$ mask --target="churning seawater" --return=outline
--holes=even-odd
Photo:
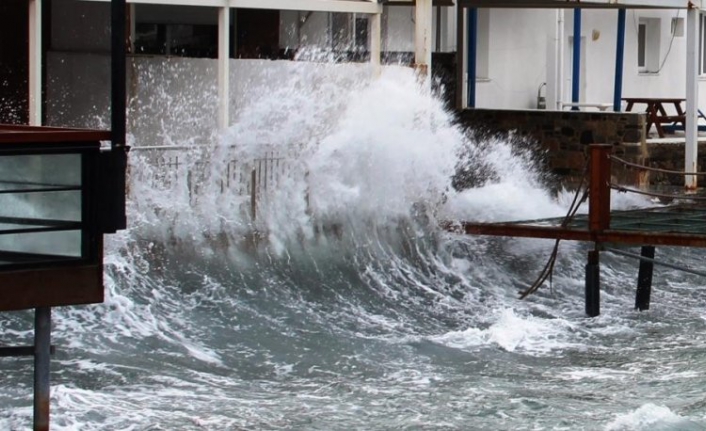
[[[202,147],[182,150],[180,165],[157,167],[147,150],[131,152],[130,229],[106,239],[105,304],[54,309],[53,343],[57,345],[52,374],[52,430],[541,430],[706,430],[706,299],[703,279],[656,267],[651,311],[633,312],[637,262],[605,253],[602,260],[602,316],[591,319],[584,317],[583,280],[587,244],[562,243],[552,283],[524,301],[517,294],[535,280],[550,254],[553,241],[471,237],[444,232],[437,227],[442,220],[518,220],[564,215],[573,197],[569,192],[550,193],[526,146],[491,138],[478,141],[456,126],[438,99],[423,90],[410,70],[389,67],[377,80],[351,79],[345,87],[310,81],[307,74],[297,74],[241,110],[235,124],[205,151]],[[28,359],[3,359],[0,363],[0,429],[19,430],[31,427],[32,362]],[[267,154],[287,165],[275,183],[261,193],[256,221],[250,219],[248,194],[224,185],[223,174],[231,160],[248,167]],[[1,314],[0,333],[3,344],[31,343],[31,312]],[[706,255],[696,250],[657,248],[659,259],[699,269]],[[461,170],[474,180],[467,190],[453,188],[452,177]],[[616,196],[614,206],[626,208],[650,203]]]

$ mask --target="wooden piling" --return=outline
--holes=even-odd
[[[599,255],[600,244],[597,238],[600,233],[610,228],[610,193],[611,161],[610,156],[612,149],[612,145],[600,144],[591,144],[590,150],[589,216],[588,217],[590,234],[595,244],[595,249],[588,253],[588,261],[586,267],[585,292],[585,312],[590,317],[597,317],[600,313],[600,279],[599,274],[600,270]]]
[[[610,228],[610,195],[611,161],[610,156],[612,149],[612,145],[600,144],[594,144],[590,146],[590,174],[589,197],[589,230],[593,233],[597,233]]]
[[[51,323],[51,307],[40,307],[35,310],[35,331],[34,354],[34,425],[33,427],[34,431],[49,431],[50,406],[50,363],[51,345],[50,341]]]
[[[655,247],[651,245],[641,247],[641,256],[648,259],[644,259],[640,260],[637,284],[636,298],[635,305],[635,309],[642,311],[649,309],[653,274],[654,263],[653,261],[655,254]]]
[[[585,311],[588,317],[597,317],[600,313],[600,288],[599,265],[599,250],[591,250],[588,254],[588,261],[586,267],[585,294]]]

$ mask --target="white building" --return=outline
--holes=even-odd
[[[219,124],[225,125],[232,120],[234,93],[242,76],[234,73],[242,59],[308,59],[313,46],[339,59],[363,62],[377,59],[376,51],[382,52],[382,61],[414,63],[420,46],[436,53],[448,53],[451,59],[457,50],[457,6],[450,0],[440,0],[430,8],[431,16],[420,15],[410,1],[324,0],[130,0],[129,39],[133,66],[148,62],[154,65],[182,58],[200,58],[181,62],[204,80],[196,86],[205,91],[216,88],[220,106]],[[0,122],[32,121],[52,125],[80,125],[104,112],[108,101],[109,2],[94,0],[3,0],[0,11],[2,39],[33,33],[37,50],[0,50]],[[538,107],[538,96],[545,98],[548,109],[562,109],[562,103],[571,102],[574,75],[572,67],[574,9],[550,9],[551,4],[576,5],[572,2],[514,0],[500,3],[486,0],[467,2],[478,6],[476,86],[475,107],[505,109],[530,109]],[[663,7],[656,9],[628,9],[626,18],[622,89],[623,97],[686,97],[687,59],[686,2],[679,0],[626,0],[621,5],[629,7],[643,5]],[[582,12],[580,44],[579,103],[608,105],[614,101],[615,64],[618,26],[618,9],[586,9]],[[698,42],[699,76],[706,76],[706,43]],[[178,83],[185,76],[169,78],[176,96],[181,88],[195,90],[193,81]],[[415,34],[425,27],[419,20],[428,20],[430,38],[415,42]],[[706,40],[705,16],[699,16],[699,41]],[[615,1],[594,0],[583,5],[617,5]],[[698,83],[699,100],[706,100],[706,87]],[[467,105],[468,86],[464,77],[463,106]],[[499,8],[481,8],[485,5],[515,6]],[[39,92],[43,94],[43,103],[35,103]],[[257,67],[273,67],[274,63],[260,63]],[[23,100],[32,100],[31,110]],[[233,59],[219,63],[218,57]],[[663,9],[673,3],[676,9]]]

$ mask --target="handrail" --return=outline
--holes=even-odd
[[[688,176],[706,176],[706,172],[687,172],[668,170],[659,168],[655,168],[651,167],[630,162],[613,155],[610,155],[610,158],[627,166],[632,167],[643,170],[651,171],[669,174]]]
[[[681,195],[672,195],[652,192],[648,192],[629,188],[612,183],[609,183],[610,188],[622,193],[632,193],[654,197],[664,198],[671,199],[678,199],[698,201],[706,201],[706,197],[693,196]]]

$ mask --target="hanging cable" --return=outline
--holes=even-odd
[[[525,290],[520,292],[520,299],[524,299],[531,294],[537,291],[542,284],[549,278],[550,290],[552,285],[553,271],[557,257],[560,240],[556,239],[552,252],[546,264],[533,284]],[[584,187],[588,171],[588,158],[584,167],[584,174],[574,196],[573,200],[565,217],[560,226],[564,229],[569,224],[582,204],[588,196],[588,187]]]

